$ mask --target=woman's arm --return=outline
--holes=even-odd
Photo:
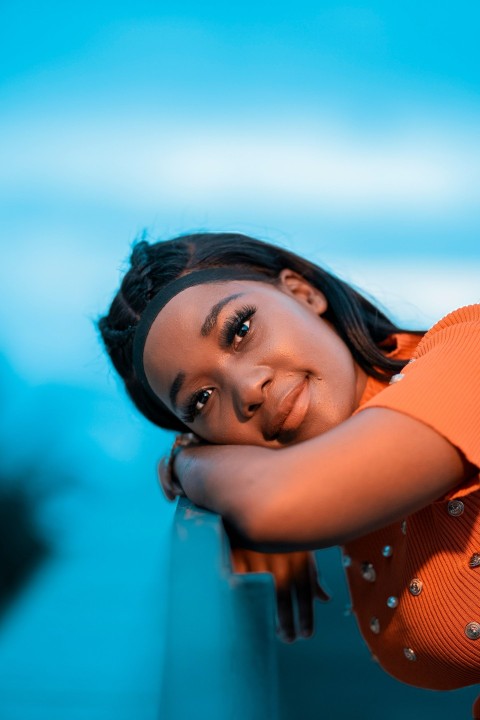
[[[302,548],[317,548],[343,543],[419,510],[441,496],[473,472],[458,449],[437,432],[419,421],[391,409],[373,408],[363,411],[323,435],[284,449],[276,450],[250,446],[205,446],[181,451],[175,462],[175,470],[186,493],[194,502],[219,513],[255,548],[267,550],[290,550]]]

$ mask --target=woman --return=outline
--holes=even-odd
[[[295,636],[290,590],[293,585],[299,597],[301,634],[311,633],[314,578],[308,550],[342,544],[353,605],[362,634],[384,669],[406,683],[434,689],[450,689],[480,682],[480,498],[478,468],[480,464],[480,306],[471,306],[450,314],[424,336],[399,329],[358,292],[320,268],[283,249],[237,234],[198,234],[151,245],[141,241],[133,250],[130,267],[108,313],[98,324],[108,351],[136,406],[157,425],[193,435],[201,442],[176,452],[161,473],[167,497],[184,493],[196,503],[221,514],[229,527],[247,547],[274,553],[270,565],[278,584],[281,623],[287,638]],[[239,565],[256,556],[239,553]]]

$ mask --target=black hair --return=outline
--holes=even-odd
[[[394,348],[387,340],[394,333],[411,332],[398,327],[375,305],[350,285],[319,266],[283,248],[237,233],[196,233],[152,243],[142,240],[135,244],[130,259],[130,267],[126,273],[106,315],[98,320],[98,327],[106,349],[115,368],[123,380],[129,395],[140,412],[157,426],[178,431],[188,431],[187,427],[172,413],[148,395],[135,375],[133,367],[133,338],[139,319],[152,297],[167,283],[189,272],[200,269],[218,267],[244,268],[263,273],[267,282],[275,282],[283,269],[288,268],[298,273],[326,296],[328,308],[323,317],[331,322],[349,349],[355,361],[368,375],[381,380],[387,380],[401,369],[405,361],[389,358],[385,353]]]

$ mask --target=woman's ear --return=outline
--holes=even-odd
[[[324,294],[299,274],[292,270],[285,268],[280,273],[278,277],[278,285],[279,289],[296,298],[298,301],[307,306],[318,315],[322,315],[327,310],[328,304],[327,300]]]

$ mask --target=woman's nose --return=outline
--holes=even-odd
[[[264,401],[268,387],[272,380],[272,375],[269,368],[262,366],[246,368],[239,367],[232,380],[232,389],[234,405],[237,412],[243,417],[247,418],[252,416]]]

